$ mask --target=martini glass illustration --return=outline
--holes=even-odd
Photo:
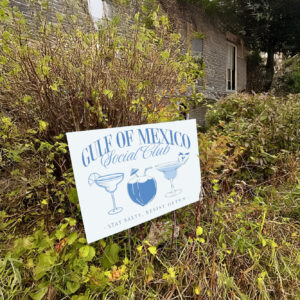
[[[179,153],[177,161],[169,162],[161,164],[156,166],[156,169],[164,174],[165,178],[169,180],[171,185],[171,191],[170,191],[164,195],[167,197],[173,197],[180,194],[183,191],[180,189],[175,189],[173,182],[177,175],[177,171],[180,167],[186,163],[189,157],[189,153]]]
[[[178,168],[182,166],[182,163],[181,163],[177,161],[173,161],[175,162],[170,162],[162,164],[156,166],[157,170],[163,173],[165,177],[165,178],[169,180],[171,185],[171,191],[165,194],[167,195],[164,196],[169,197],[173,197],[181,193],[181,190],[179,189],[175,189],[173,182],[177,175],[177,172]]]
[[[110,193],[112,199],[113,207],[109,212],[108,210],[108,214],[112,215],[120,213],[123,209],[122,207],[117,207],[115,198],[114,194],[117,189],[118,185],[122,182],[124,178],[124,174],[122,173],[118,173],[110,174],[102,176],[100,174],[96,173],[91,173],[88,180],[89,185],[96,183],[96,185],[100,187],[105,189],[106,192]]]

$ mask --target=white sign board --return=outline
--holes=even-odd
[[[67,133],[67,136],[75,179],[86,235],[88,243],[98,240],[145,222],[199,200],[201,181],[196,124],[195,120],[182,121],[86,131]]]

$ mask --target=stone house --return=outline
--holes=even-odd
[[[205,76],[203,82],[199,83],[199,88],[203,93],[206,99],[216,100],[219,98],[231,93],[245,91],[247,84],[247,59],[248,51],[242,39],[231,33],[223,30],[219,20],[214,19],[212,16],[207,15],[201,7],[185,4],[183,7],[178,0],[159,0],[162,10],[167,14],[177,30],[181,33],[186,50],[190,50],[195,59],[205,63]],[[111,18],[115,8],[111,0],[83,0],[80,10],[83,15],[90,15],[95,22],[103,18]],[[68,5],[69,1],[53,0],[48,0],[49,4],[49,20],[54,19],[57,12],[64,14],[72,12],[72,7]],[[30,21],[33,17],[33,13],[30,7],[30,0],[10,0],[11,4],[17,6]],[[196,117],[202,123],[205,110],[202,106],[191,112],[191,117]]]
[[[208,98],[215,99],[233,92],[241,92],[246,89],[247,77],[247,59],[248,51],[244,44],[243,40],[237,36],[229,32],[224,32],[219,21],[208,15],[204,12],[202,8],[185,4],[183,8],[176,0],[161,0],[161,4],[164,10],[169,16],[183,37],[187,46],[192,52],[193,56],[203,59],[205,66],[205,93]]]
[[[185,4],[184,7],[180,4],[178,0],[161,0],[160,2],[162,7],[183,37],[185,45],[191,52],[194,57],[203,60],[205,67],[204,88],[200,85],[199,87],[206,99],[214,101],[231,93],[246,91],[247,83],[247,57],[249,52],[241,38],[229,32],[224,31],[219,21],[208,15],[204,11],[201,7]],[[200,126],[205,126],[205,119],[206,107],[202,104],[190,112],[190,118],[196,118]]]

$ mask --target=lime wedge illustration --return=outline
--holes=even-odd
[[[90,186],[93,185],[98,178],[102,176],[101,175],[97,173],[91,173],[88,179],[88,183]]]

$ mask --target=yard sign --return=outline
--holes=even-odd
[[[90,243],[137,225],[197,201],[200,193],[201,181],[196,124],[195,120],[182,121],[86,131],[67,133],[67,136],[75,179],[87,240]]]

